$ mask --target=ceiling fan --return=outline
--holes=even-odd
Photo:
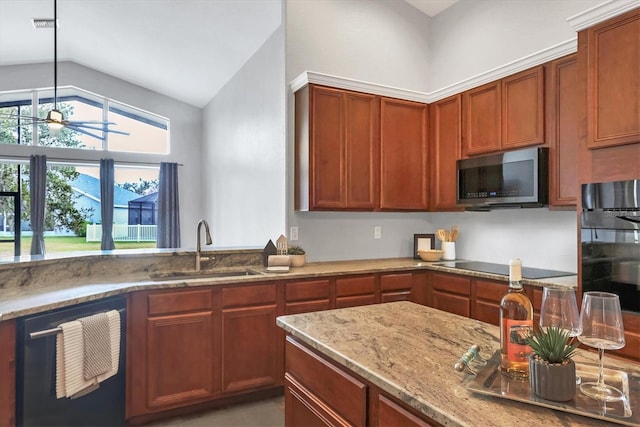
[[[104,141],[105,137],[93,132],[113,133],[125,135],[130,135],[127,132],[110,129],[109,126],[117,124],[115,122],[105,121],[87,121],[67,120],[62,111],[58,110],[57,83],[57,0],[54,0],[54,17],[53,21],[54,37],[54,97],[53,99],[54,105],[53,109],[48,112],[46,118],[34,116],[26,116],[15,114],[0,113],[1,116],[17,118],[21,120],[31,120],[31,123],[45,123],[53,135],[57,134],[63,127]]]

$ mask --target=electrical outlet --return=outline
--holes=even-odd
[[[297,241],[298,239],[298,227],[290,227],[290,238],[289,240],[293,241]]]
[[[381,226],[375,226],[374,229],[374,239],[381,239],[382,237],[382,231]]]

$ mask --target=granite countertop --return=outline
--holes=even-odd
[[[256,259],[257,250],[238,250],[221,254],[203,252],[203,256],[216,255],[219,259],[214,266],[204,267],[215,272],[243,272],[248,269],[256,274],[221,277],[208,277],[195,275],[180,277],[161,277],[164,271],[188,271],[193,268],[193,253],[167,251],[151,254],[98,254],[94,256],[58,259],[50,259],[28,263],[6,264],[0,265],[0,321],[129,292],[144,290],[177,288],[292,279],[301,279],[329,276],[426,269],[496,280],[507,281],[507,277],[502,275],[468,271],[408,258],[379,259],[309,263],[302,267],[294,267],[287,273],[267,273]],[[542,286],[551,284],[576,287],[577,276],[566,276],[541,280],[522,280],[527,285]]]
[[[565,426],[600,425],[612,425],[607,422],[519,402],[471,393],[465,386],[474,376],[456,371],[452,367],[471,345],[476,344],[481,348],[480,355],[488,359],[499,347],[499,327],[409,302],[390,303],[278,317],[277,324],[287,332],[321,353],[438,422],[450,426],[496,426],[521,425],[525,419],[527,425],[561,425]],[[607,356],[604,363],[608,366],[615,366],[629,373],[640,374],[640,366]],[[597,363],[597,354],[579,350],[576,362]]]

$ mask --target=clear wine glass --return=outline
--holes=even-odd
[[[542,331],[549,327],[557,327],[561,329],[570,337],[577,337],[583,332],[574,289],[569,287],[544,287],[539,322]]]
[[[583,382],[580,386],[581,392],[592,398],[607,402],[618,401],[626,399],[624,393],[616,388],[604,383],[604,366],[603,361],[605,349],[613,350],[623,348],[625,344],[624,330],[619,298],[616,294],[604,292],[587,292],[583,294],[582,311],[580,317],[583,331],[577,338],[581,343],[598,349],[599,355],[599,374],[597,382]]]

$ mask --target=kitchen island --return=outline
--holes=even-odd
[[[287,332],[285,401],[287,425],[295,425],[306,417],[317,417],[326,421],[359,425],[388,425],[389,421],[422,425],[485,426],[519,425],[526,420],[527,425],[611,425],[604,421],[513,401],[471,393],[466,387],[474,376],[454,370],[453,365],[474,344],[479,344],[483,358],[489,358],[499,347],[499,327],[409,302],[394,302],[382,304],[278,317],[277,324]],[[609,357],[604,362],[627,372],[639,373],[640,366]],[[596,363],[596,354],[581,350],[575,359],[579,363]],[[339,396],[342,388],[348,389],[351,396],[361,396],[362,400]],[[336,372],[336,381],[328,379]]]

